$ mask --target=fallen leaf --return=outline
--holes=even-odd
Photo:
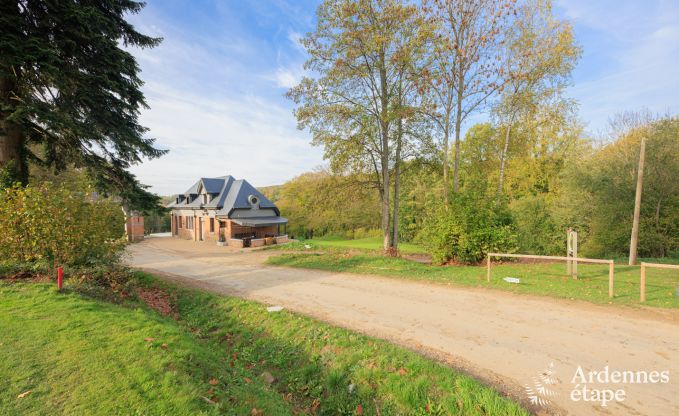
[[[402,366],[398,371],[399,374],[402,375],[402,376],[407,374],[407,370],[405,370]]]
[[[249,384],[253,381],[250,378],[246,377],[244,379],[245,383]]]
[[[162,349],[166,350],[168,349],[168,345],[167,343],[163,343],[161,346]]]
[[[356,408],[355,413],[357,415],[362,415],[363,413],[363,406],[360,404],[358,404]]]
[[[218,384],[218,380],[214,378],[213,378],[209,380],[209,384],[212,385],[216,385]]]
[[[27,391],[22,393],[17,396],[17,398],[23,398],[30,394],[32,391],[33,390],[29,390]]]
[[[215,389],[211,388],[207,391],[208,395],[212,395],[214,394],[214,390]]]
[[[144,341],[148,342],[152,342],[156,339],[149,337],[148,337],[144,339]]]
[[[263,414],[263,411],[260,410],[256,408],[252,408],[251,413],[250,411],[251,416],[258,416]]]
[[[202,396],[202,399],[208,403],[211,404],[215,404],[215,402],[210,399],[206,397]]]
[[[262,379],[268,384],[272,384],[275,380],[275,378],[270,372],[266,371],[261,374]]]

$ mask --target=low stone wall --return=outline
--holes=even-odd
[[[263,238],[259,238],[257,239],[252,239],[250,244],[252,248],[253,247],[261,247],[265,245],[265,239]]]
[[[244,243],[243,240],[239,239],[229,239],[228,244],[229,246],[237,248],[242,248],[244,247]]]
[[[281,244],[289,242],[289,238],[288,235],[283,235],[275,237],[275,243],[277,244]]]

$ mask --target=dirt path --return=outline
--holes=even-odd
[[[519,399],[528,400],[524,385],[535,387],[535,378],[552,363],[557,384],[544,386],[557,393],[546,397],[553,404],[542,408],[542,412],[582,415],[679,415],[679,310],[640,310],[512,294],[492,290],[452,287],[380,277],[272,267],[261,264],[268,256],[277,253],[268,251],[243,252],[206,243],[197,243],[168,238],[152,238],[129,247],[130,265],[160,272],[167,278],[219,293],[230,294],[284,307],[341,326],[350,328],[431,354],[488,382]],[[571,400],[576,385],[571,383],[579,365],[585,371],[615,371],[644,371],[654,378],[652,371],[669,371],[669,383],[642,383],[586,382],[587,396],[591,397],[591,390],[624,390],[625,401],[608,403],[604,408],[600,403]]]

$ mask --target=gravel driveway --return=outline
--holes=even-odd
[[[151,238],[129,247],[129,265],[160,273],[165,278],[214,292],[239,296],[269,304],[275,304],[328,322],[392,341],[427,354],[473,375],[525,403],[531,395],[526,390],[527,385],[534,395],[551,403],[547,405],[532,407],[545,414],[562,413],[581,415],[679,415],[679,311],[598,306],[583,302],[518,295],[493,290],[455,287],[379,277],[273,267],[262,264],[272,251],[245,251],[171,238]],[[579,365],[587,377],[587,371],[608,371],[609,378],[615,371],[669,371],[669,383],[628,383],[598,382],[572,383]],[[602,406],[600,402],[573,401],[582,395],[582,387],[588,388],[584,396],[591,398],[594,390],[601,398],[610,391],[624,390],[624,400]],[[553,373],[543,374],[542,380],[539,375],[547,369]],[[549,378],[556,384],[544,384]]]

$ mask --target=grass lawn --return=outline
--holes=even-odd
[[[608,265],[579,265],[579,280],[574,280],[566,276],[566,263],[538,264],[493,264],[490,284],[486,280],[486,268],[477,266],[431,266],[399,258],[390,258],[372,252],[352,253],[334,250],[324,253],[293,253],[269,258],[268,263],[276,265],[378,275],[469,286],[490,287],[515,292],[585,300],[596,303],[639,304],[639,284],[640,272],[639,267],[616,264],[615,271],[615,297],[611,300],[608,296]],[[679,284],[679,270],[647,269],[647,300],[644,305],[668,308],[679,308],[679,298],[675,293]],[[522,279],[520,284],[506,283],[503,277],[516,277]]]
[[[171,303],[175,317],[163,315],[132,298],[116,303],[86,297],[72,290],[57,293],[52,284],[0,281],[0,414],[208,414],[267,415],[303,414],[426,415],[436,414],[525,415],[526,411],[495,391],[449,368],[402,348],[286,311],[269,314],[262,304],[167,285],[144,273],[135,273],[135,285],[163,294]]]
[[[321,247],[333,247],[355,249],[382,250],[383,245],[382,237],[370,237],[366,238],[349,240],[338,237],[323,237],[304,241],[308,243]],[[414,254],[427,253],[422,247],[412,243],[399,243],[399,250],[404,253],[409,254]]]

